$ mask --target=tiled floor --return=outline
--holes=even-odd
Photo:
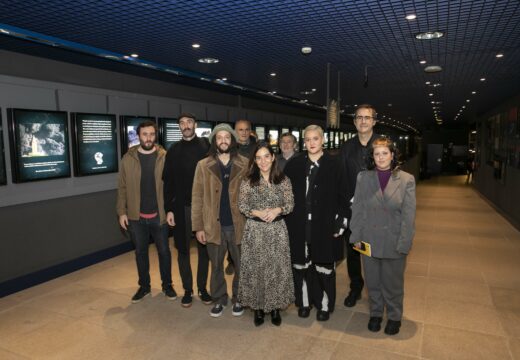
[[[268,322],[258,329],[253,326],[251,312],[246,312],[242,318],[234,318],[228,308],[220,319],[208,317],[209,308],[196,299],[190,309],[181,308],[180,301],[168,301],[161,293],[155,251],[151,253],[152,265],[153,296],[138,304],[130,304],[130,298],[136,290],[136,272],[132,252],[55,280],[0,299],[0,359],[277,359],[520,359],[520,234],[458,177],[446,177],[422,182],[418,185],[417,233],[406,271],[404,321],[400,334],[391,338],[382,332],[374,334],[367,330],[368,306],[365,293],[361,302],[353,310],[341,306],[348,287],[344,262],[338,268],[338,307],[328,322],[319,323],[313,318],[299,319],[293,306],[283,313],[283,324],[279,329]],[[176,265],[173,272],[177,291],[181,288]],[[196,261],[195,248],[191,258]]]

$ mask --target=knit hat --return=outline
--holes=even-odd
[[[232,135],[235,139],[237,142],[238,137],[236,133],[231,127],[229,124],[223,123],[219,123],[221,124],[216,125],[213,130],[209,136],[209,142],[212,143],[214,136],[220,131],[226,131]]]

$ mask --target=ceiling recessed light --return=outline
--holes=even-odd
[[[471,99],[466,99],[466,103],[467,101],[469,104],[470,100]]]
[[[484,78],[480,78],[480,82],[481,80],[482,82],[487,80],[485,79],[487,78],[482,77]]]
[[[496,58],[501,58],[505,55],[502,53],[498,53],[496,56]]]
[[[434,73],[442,71],[442,67],[438,65],[432,65],[425,67],[424,70],[427,73]]]
[[[273,72],[269,74],[271,77],[276,77],[277,74],[274,72]]]
[[[467,107],[464,105],[461,107],[464,109]]]
[[[137,58],[140,56],[138,54],[134,53],[130,55],[132,58]]]
[[[6,34],[10,34],[10,32],[4,29],[0,29],[0,32]]]
[[[314,88],[310,89],[314,92],[316,92],[316,88]]]
[[[437,87],[441,86],[441,83],[437,83],[433,84],[433,87]]]
[[[410,14],[406,16],[406,19],[409,20],[415,20],[417,16],[414,14]]]
[[[198,62],[201,63],[210,64],[214,64],[219,62],[219,60],[215,58],[205,57],[207,58],[202,58],[198,59]]]
[[[433,93],[429,93],[429,96],[433,96],[434,94]]]
[[[443,37],[444,33],[440,31],[427,31],[429,32],[425,32],[419,33],[415,35],[416,39],[423,40],[428,40],[435,39]]]
[[[225,77],[221,78],[222,81],[226,81],[229,80]]]
[[[426,81],[425,83],[426,85],[430,85],[430,81]]]
[[[301,48],[301,53],[304,55],[308,55],[312,52],[312,48],[309,46],[305,46]]]
[[[472,95],[476,94],[476,91],[472,91],[471,94],[474,94]]]
[[[195,44],[192,44],[192,48],[198,49],[199,48],[200,48],[201,45],[197,43],[193,43]]]
[[[422,60],[421,59],[420,64],[426,64],[426,60]]]
[[[131,57],[127,55],[123,56],[123,58],[129,60],[127,59],[131,59]]]

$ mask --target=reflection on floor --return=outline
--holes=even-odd
[[[283,325],[277,329],[268,322],[259,328],[254,327],[251,311],[240,318],[232,317],[229,307],[221,318],[209,318],[209,309],[196,298],[192,307],[186,310],[180,306],[180,300],[168,301],[161,293],[155,250],[151,255],[153,294],[138,304],[130,304],[130,298],[136,290],[136,271],[132,252],[10,296],[0,299],[0,359],[228,359],[406,359],[520,359],[520,234],[464,183],[464,177],[447,177],[421,182],[418,188],[417,233],[406,271],[404,320],[401,333],[394,337],[387,336],[382,332],[374,334],[367,331],[368,307],[365,292],[362,301],[352,310],[342,306],[347,287],[345,263],[338,266],[338,306],[328,322],[318,324],[313,313],[309,319],[299,319],[293,306],[283,313]],[[173,273],[177,292],[182,293],[176,264]],[[191,260],[196,261],[194,248]]]

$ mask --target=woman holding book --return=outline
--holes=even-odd
[[[370,319],[368,325],[369,330],[375,332],[380,330],[385,306],[388,320],[384,330],[387,335],[396,335],[400,330],[403,308],[404,286],[404,274],[406,262],[406,257],[410,250],[415,231],[415,216],[416,210],[415,183],[414,176],[399,169],[395,145],[389,138],[380,137],[372,142],[372,150],[368,170],[359,173],[352,207],[351,231],[350,242],[358,249],[370,249],[371,253],[362,256],[365,280],[368,291],[370,306]]]
[[[279,311],[285,308],[294,301],[294,294],[288,233],[283,216],[293,211],[294,203],[291,182],[278,168],[274,151],[265,141],[257,144],[249,163],[249,171],[247,176],[241,184],[238,203],[239,209],[247,218],[241,245],[241,262],[238,298],[241,304],[254,310],[254,324],[259,327],[264,321],[265,313],[270,313],[272,325],[280,326],[282,319]]]

